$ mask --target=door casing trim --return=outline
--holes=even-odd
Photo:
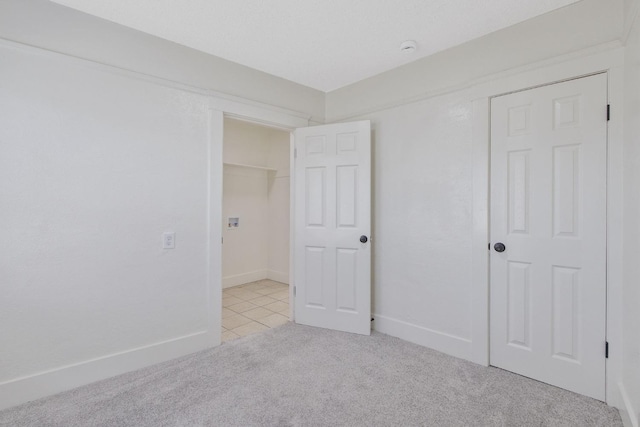
[[[621,373],[622,323],[622,225],[623,199],[622,187],[623,141],[623,77],[624,51],[620,47],[590,56],[562,62],[506,78],[502,81],[483,84],[469,90],[475,94],[472,99],[473,113],[472,139],[473,177],[472,285],[471,306],[472,310],[471,329],[472,346],[470,360],[489,367],[489,252],[487,248],[489,241],[489,231],[490,117],[490,98],[513,92],[601,73],[607,73],[608,89],[608,100],[613,113],[608,125],[607,139],[607,297],[606,336],[612,350],[606,362],[606,402],[612,406],[623,407],[620,385],[622,381]]]

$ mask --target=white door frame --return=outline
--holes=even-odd
[[[290,133],[290,171],[294,169],[294,145],[293,132],[295,128],[309,126],[309,118],[295,112],[256,103],[248,103],[222,98],[210,98],[210,147],[209,160],[210,164],[209,215],[210,222],[209,239],[209,269],[208,274],[210,286],[209,302],[210,306],[209,312],[211,317],[208,323],[215,335],[214,345],[219,345],[221,341],[222,315],[222,224],[223,176],[224,118],[231,118],[255,124],[279,129]],[[295,283],[293,272],[294,206],[294,174],[290,173],[290,236],[289,297],[292,302]],[[290,303],[290,320],[294,320],[294,304]]]
[[[623,205],[622,180],[623,139],[622,135],[623,99],[622,50],[615,49],[584,58],[575,58],[566,62],[548,65],[539,69],[522,71],[505,76],[498,82],[494,81],[480,84],[474,88],[473,109],[473,140],[472,147],[473,169],[473,181],[472,308],[472,343],[471,360],[485,366],[489,366],[489,251],[486,245],[490,242],[489,227],[490,119],[490,101],[492,97],[605,72],[608,80],[608,99],[612,109],[612,117],[608,124],[607,151],[607,303],[606,334],[610,347],[609,357],[606,361],[606,402],[617,407],[624,406],[623,398],[624,390],[620,388],[622,304],[622,209]]]

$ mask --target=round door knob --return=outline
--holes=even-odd
[[[504,244],[499,242],[494,245],[494,247],[495,251],[500,252],[506,251],[505,250],[506,248]]]
[[[360,238],[360,242],[362,243],[366,243],[368,240],[367,236],[363,235]]]

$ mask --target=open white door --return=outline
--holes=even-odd
[[[294,228],[295,322],[307,325],[367,335],[370,335],[371,305],[371,251],[370,247],[371,173],[370,121],[361,121],[303,128],[295,130],[295,224]]]
[[[607,75],[601,74],[494,98],[491,104],[491,251],[490,259],[491,337],[490,361],[492,365],[601,400],[605,398],[606,234]]]

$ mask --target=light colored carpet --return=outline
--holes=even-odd
[[[302,326],[289,323],[278,328],[230,342],[216,348],[106,380],[0,412],[0,426],[338,426],[622,426],[621,420],[616,410],[598,401],[531,380],[499,369],[483,367],[378,333],[366,337]]]

